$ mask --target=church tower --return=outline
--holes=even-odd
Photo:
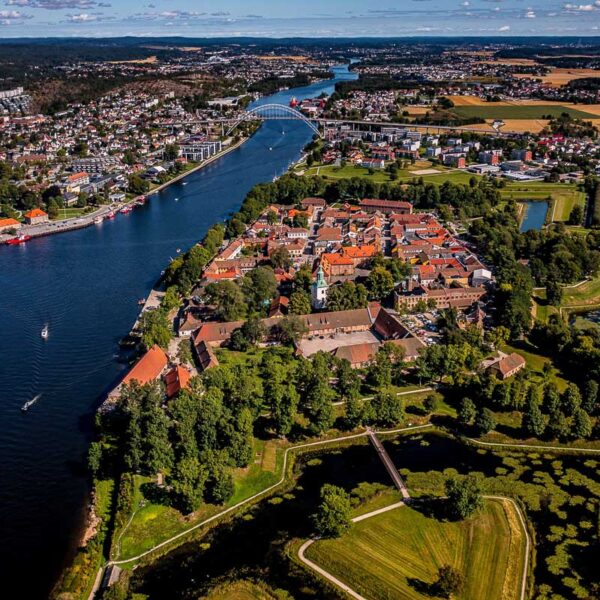
[[[318,310],[326,307],[328,291],[328,284],[325,278],[322,267],[319,267],[316,281],[312,283],[311,293],[312,307]]]

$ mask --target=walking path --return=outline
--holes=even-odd
[[[552,451],[572,452],[595,453],[600,453],[600,449],[557,446],[550,446],[526,444],[522,444],[494,442],[487,442],[471,438],[465,438],[469,441],[478,445],[493,447],[502,447],[514,449],[530,449]]]
[[[406,486],[394,464],[381,442],[377,437],[373,429],[367,428],[367,433],[371,442],[391,477],[395,486],[401,493],[405,501],[410,501],[410,495]]]
[[[509,503],[515,510],[517,515],[525,537],[525,552],[522,577],[519,596],[519,600],[526,600],[527,596],[527,586],[529,563],[529,558],[531,550],[531,540],[524,516],[518,504],[511,498],[501,496],[487,495],[483,498]],[[306,557],[305,554],[309,547],[321,538],[311,538],[304,543],[300,548],[298,552],[298,557],[301,562],[352,597],[358,600],[368,600],[339,579]],[[406,505],[403,501],[388,506],[357,517],[351,520],[355,523],[368,519]]]

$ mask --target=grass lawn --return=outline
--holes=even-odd
[[[70,207],[71,208],[59,209],[56,219],[52,220],[61,220],[78,217],[86,213],[86,209],[82,208]]]
[[[598,117],[592,114],[568,107],[553,105],[536,105],[532,106],[522,105],[482,105],[478,106],[459,106],[452,108],[452,112],[463,118],[468,118],[477,117],[485,119],[504,119],[508,120],[521,119],[525,120],[536,119],[541,119],[546,116],[558,117],[563,113],[568,113],[572,118],[589,119],[593,119]]]
[[[255,462],[245,469],[236,469],[234,473],[235,491],[233,497],[223,506],[204,504],[194,513],[185,517],[174,508],[145,500],[145,505],[138,509],[134,517],[121,538],[119,559],[126,559],[137,555],[153,547],[159,543],[189,528],[195,524],[265,489],[279,480],[283,461],[283,452],[276,442],[255,440]],[[136,491],[141,497],[140,485],[149,482],[148,478],[136,477]],[[138,501],[133,506],[139,506]]]
[[[207,600],[277,600],[278,596],[275,595],[273,591],[264,584],[257,584],[253,582],[241,580],[236,582],[228,583],[219,586],[210,592],[205,598]]]
[[[600,304],[600,277],[597,277],[576,287],[565,287],[564,292],[562,306],[566,308],[587,305],[593,306]]]
[[[519,595],[526,539],[511,505],[498,501],[486,500],[484,507],[477,515],[463,522],[441,522],[407,506],[356,523],[350,532],[335,540],[319,540],[308,549],[307,557],[315,562],[358,592],[373,600],[400,598],[408,600],[421,600],[429,597],[427,588],[434,580],[439,567],[449,564],[461,571],[465,580],[464,590],[457,598],[468,600],[518,599]]]
[[[551,363],[551,359],[538,353],[537,348],[526,342],[518,342],[511,345],[507,345],[501,349],[507,353],[515,352],[524,357],[527,363],[527,367],[533,372],[533,378],[543,380],[543,370],[545,365]],[[561,392],[566,388],[568,383],[560,374],[555,368],[549,379],[554,381]]]
[[[503,200],[529,201],[552,199],[555,204],[553,211],[553,220],[557,222],[562,222],[567,221],[573,208],[577,204],[583,206],[585,202],[585,194],[579,190],[576,184],[568,184],[537,182],[528,182],[526,183],[516,182],[507,183],[506,187],[500,190],[501,196]]]
[[[366,168],[353,165],[347,165],[343,167],[339,167],[331,165],[324,165],[326,166],[312,167],[305,172],[306,175],[318,175],[328,179],[332,179],[365,178],[377,183],[383,183],[391,181],[390,174],[382,170],[376,170],[372,175]],[[409,172],[408,171],[399,171],[399,176]]]

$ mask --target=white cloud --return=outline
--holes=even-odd
[[[506,32],[511,30],[509,29],[511,29],[509,25],[506,25],[501,27],[497,30],[500,32]]]

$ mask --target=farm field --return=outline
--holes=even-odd
[[[572,118],[589,119],[593,119],[596,115],[592,113],[585,112],[585,105],[580,108],[575,108],[570,106],[546,104],[538,105],[512,105],[501,103],[487,103],[482,105],[456,106],[451,110],[460,117],[465,118],[472,118],[477,117],[485,119],[523,119],[528,120],[541,119],[547,116],[558,117],[563,113],[568,113]]]
[[[501,599],[519,599],[525,544],[525,537],[512,506],[500,501],[486,499],[483,510],[464,522],[442,522],[406,506],[390,511],[355,524],[350,532],[335,540],[319,540],[308,549],[306,556],[359,593],[373,600],[400,598],[408,600],[421,600],[429,597],[429,587],[434,581],[439,567],[449,564],[461,572],[465,580],[464,591],[459,595],[460,600]]]
[[[574,80],[593,77],[597,77],[600,75],[600,71],[595,69],[557,68],[552,68],[551,72],[543,76],[535,76],[535,79],[540,79],[544,84],[548,84],[554,87],[558,87],[563,86]],[[516,74],[515,78],[530,78],[532,75],[522,74]]]

